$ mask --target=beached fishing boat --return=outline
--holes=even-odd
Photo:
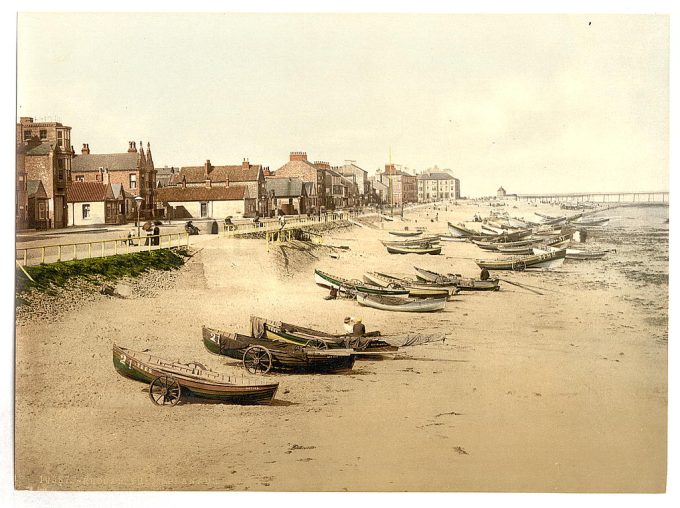
[[[437,237],[442,241],[463,241],[467,239],[464,237],[456,237],[450,234],[441,234]]]
[[[328,348],[310,345],[305,346],[221,331],[204,326],[202,330],[203,342],[206,349],[212,353],[230,357],[241,361],[248,372],[265,374],[273,369],[286,371],[328,373],[351,369],[355,360],[354,349]]]
[[[456,286],[452,283],[445,285],[433,283],[420,283],[416,281],[410,281],[385,274],[377,272],[366,272],[363,277],[367,282],[384,287],[397,287],[407,289],[410,297],[422,298],[433,297],[448,297],[457,292]]]
[[[528,245],[516,247],[508,247],[499,243],[497,251],[503,254],[518,255],[532,255],[534,249],[548,247],[561,248],[566,247],[571,241],[571,234],[567,234],[561,235],[552,238],[540,240]]]
[[[454,284],[459,291],[484,291],[497,290],[500,288],[499,284],[500,278],[489,278],[485,280],[481,279],[465,278],[457,274],[450,274],[444,275],[428,270],[417,267],[414,267],[418,278],[431,283],[447,285],[448,284]]]
[[[396,289],[382,288],[378,286],[367,284],[355,279],[351,280],[329,274],[315,268],[314,274],[316,283],[322,287],[333,288],[345,293],[355,293],[359,292],[364,293],[391,296],[408,296],[408,291],[404,289]]]
[[[317,345],[322,348],[349,348],[354,349],[357,355],[378,355],[384,353],[393,353],[398,351],[398,347],[389,344],[380,339],[380,331],[369,332],[360,337],[349,334],[337,335],[292,324],[254,316],[250,316],[251,336],[305,346],[310,344]]]
[[[576,226],[590,227],[595,226],[600,226],[606,224],[611,219],[607,218],[598,218],[594,219],[588,219],[586,220],[582,219],[573,223]]]
[[[448,228],[451,236],[456,237],[462,237],[462,238],[466,237],[475,236],[479,235],[479,233],[473,230],[467,228],[462,224],[455,225],[448,221]]]
[[[406,230],[402,231],[389,231],[389,234],[396,236],[403,237],[413,237],[418,236],[422,234],[422,231],[409,231]]]
[[[389,254],[415,254],[422,255],[426,254],[433,255],[437,255],[441,254],[442,247],[437,245],[406,245],[402,246],[392,245],[385,245],[385,246]]]
[[[241,376],[230,376],[215,372],[196,362],[185,364],[164,359],[142,352],[132,350],[113,344],[113,364],[117,372],[126,377],[140,381],[150,383],[150,397],[154,403],[161,405],[175,405],[182,395],[186,395],[239,404],[266,404],[272,401],[280,383],[245,378]]]
[[[357,296],[357,302],[361,305],[375,308],[381,310],[403,312],[432,312],[441,310],[446,306],[447,297],[437,298],[396,298],[387,296],[363,294],[359,293]]]
[[[506,231],[500,228],[493,227],[488,224],[483,224],[482,223],[481,228],[482,233],[486,233],[492,235],[502,235],[507,232]]]
[[[485,268],[489,270],[509,270],[522,271],[535,268],[550,269],[561,266],[564,261],[566,254],[566,248],[550,250],[546,252],[536,253],[540,249],[534,249],[535,254],[508,259],[482,260],[475,260],[475,263],[481,268]]]
[[[381,243],[385,246],[389,245],[394,246],[414,246],[427,245],[438,244],[440,240],[438,236],[426,236],[428,237],[416,238],[412,238],[404,240],[388,240],[390,241],[381,240]]]
[[[574,249],[566,249],[566,259],[579,260],[588,260],[601,259],[606,255],[606,251],[590,251]]]

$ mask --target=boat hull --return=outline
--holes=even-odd
[[[352,369],[355,359],[352,350],[329,349],[325,350],[269,340],[265,338],[250,337],[224,332],[203,326],[203,340],[205,348],[212,353],[242,360],[245,352],[251,346],[260,346],[266,348],[272,355],[272,368],[284,371],[326,373],[338,372]]]
[[[566,249],[560,249],[552,251],[507,260],[503,259],[489,260],[475,260],[476,264],[481,268],[485,268],[489,270],[509,270],[522,271],[526,269],[551,269],[559,267],[563,264],[566,254]]]
[[[146,357],[156,358],[148,355],[113,345],[113,364],[116,371],[123,376],[132,379],[143,382],[150,383],[156,378],[163,375],[171,376],[178,380],[183,392],[191,396],[236,404],[269,404],[278,390],[278,383],[272,383],[248,385],[217,383],[202,379],[191,372],[206,372],[193,369],[184,369],[179,365],[166,360],[158,359],[162,362],[166,362],[167,367],[142,360]]]
[[[441,254],[441,246],[430,247],[408,246],[401,246],[387,245],[385,246],[389,254],[414,254],[423,255],[427,254],[432,255],[437,255]]]
[[[333,276],[325,272],[319,270],[315,270],[315,281],[317,285],[328,288],[334,288],[345,293],[349,290],[364,293],[391,296],[408,296],[408,291],[403,289],[390,289],[377,286],[366,285],[350,281],[339,277]]]
[[[416,299],[412,298],[406,299],[401,299],[371,295],[359,294],[356,301],[361,305],[381,310],[400,312],[434,312],[444,309],[447,299],[445,298],[438,298]]]

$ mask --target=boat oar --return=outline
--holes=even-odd
[[[523,285],[518,283],[512,282],[506,279],[499,279],[507,283],[524,289],[531,292],[539,295],[544,296],[544,294],[529,288]]]

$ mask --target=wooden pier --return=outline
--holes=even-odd
[[[584,192],[562,193],[528,194],[512,194],[517,200],[534,201],[553,201],[562,202],[566,201],[577,202],[625,203],[654,203],[661,204],[669,202],[669,191],[642,191],[640,192]]]

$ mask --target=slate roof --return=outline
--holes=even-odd
[[[225,201],[242,200],[249,197],[246,187],[241,186],[231,187],[220,186],[210,187],[192,187],[173,186],[169,187],[164,187],[156,189],[156,202],[182,202],[205,201]]]
[[[47,143],[41,143],[41,144],[34,147],[30,149],[26,150],[26,155],[48,155],[51,149],[51,145]]]
[[[139,154],[134,152],[128,153],[100,154],[83,154],[75,156],[71,161],[71,172],[90,172],[99,171],[99,167],[107,168],[111,171],[134,171],[137,169]]]
[[[39,180],[27,180],[27,194],[29,198],[31,197],[48,198],[47,194],[41,181]]]
[[[107,191],[109,186],[101,182],[72,182],[68,188],[67,193],[67,202],[93,202],[104,201],[107,197]],[[111,195],[109,199],[113,199]]]
[[[454,180],[453,176],[450,175],[446,173],[432,173],[428,174],[421,174],[416,176],[420,180]]]
[[[261,169],[261,165],[251,165],[249,169],[245,169],[240,165],[236,166],[213,166],[209,174],[210,180],[215,183],[224,182],[240,182],[257,181],[259,173]],[[172,178],[171,182],[179,184],[186,178],[186,184],[205,182],[206,179],[204,166],[191,166],[187,167],[182,167]]]
[[[297,177],[291,177],[287,178],[268,178],[266,182],[266,188],[268,195],[274,190],[275,197],[298,197],[302,195],[303,187],[303,183],[301,179]]]

